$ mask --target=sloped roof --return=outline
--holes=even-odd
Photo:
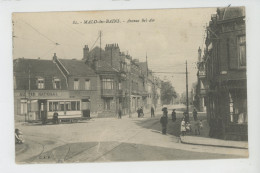
[[[15,59],[13,62],[13,70],[16,81],[17,89],[23,89],[28,88],[29,78],[29,73],[30,75],[31,89],[37,89],[36,85],[36,81],[38,77],[40,77],[44,78],[45,82],[45,89],[53,89],[53,85],[52,81],[55,76],[61,80],[61,89],[66,89],[66,81],[65,76],[64,76],[53,62],[52,60],[33,59],[29,59],[19,58],[20,59]]]
[[[101,60],[98,61],[97,71],[100,72],[118,72],[118,70],[117,70],[111,66],[108,62]]]
[[[86,64],[84,60],[67,59],[58,59],[66,69],[69,73],[69,75],[74,76],[83,76],[96,75],[95,71],[90,68],[92,67],[90,67]]]

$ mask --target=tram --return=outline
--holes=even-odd
[[[29,115],[29,121],[42,121],[43,123],[52,122],[53,120],[53,116],[55,112],[58,113],[58,118],[60,122],[63,121],[67,121],[74,122],[79,120],[86,119],[90,117],[90,111],[89,113],[90,105],[88,101],[78,99],[72,100],[56,100],[38,99],[40,100],[35,100],[31,101],[31,111]]]

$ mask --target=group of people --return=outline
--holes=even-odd
[[[187,134],[185,133],[189,133],[192,132],[192,128],[191,124],[189,120],[188,112],[185,111],[183,114],[183,118],[181,122],[181,128],[180,126],[181,135],[183,136]],[[160,120],[160,122],[162,126],[162,134],[166,134],[168,121],[168,111],[166,107],[162,108],[163,114]],[[195,108],[193,111],[194,125],[195,135],[200,135],[200,129],[202,129],[203,125],[202,126],[202,121],[198,119],[197,114],[197,112]],[[176,120],[176,114],[175,110],[177,109],[173,109],[172,114],[172,121],[175,122]]]
[[[188,118],[188,113],[186,112],[183,113],[184,116],[181,123],[181,135],[183,136],[187,134],[185,133],[189,133],[193,131],[192,130],[191,124]],[[193,111],[193,118],[195,123],[194,124],[194,129],[195,135],[200,135],[200,129],[204,128],[203,127],[202,121],[198,119],[197,114],[197,112],[195,108]]]

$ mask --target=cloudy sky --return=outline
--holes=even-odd
[[[203,47],[205,35],[205,26],[209,21],[212,14],[216,13],[216,8],[194,8],[192,9],[143,10],[107,11],[77,12],[63,12],[29,13],[13,13],[13,58],[32,58],[51,59],[55,52],[59,58],[73,59],[71,58],[82,59],[83,55],[83,46],[87,45],[91,48],[99,45],[98,35],[100,30],[102,31],[102,49],[106,44],[117,43],[121,51],[129,54],[134,58],[144,62],[147,52],[149,68],[155,72],[174,72],[172,73],[154,73],[162,79],[171,81],[177,92],[181,93],[185,91],[185,75],[173,73],[185,72],[185,61],[187,60],[188,64],[189,76],[189,86],[196,81],[196,63],[198,55],[197,51],[199,47]],[[91,23],[85,24],[84,22],[91,20],[106,21],[103,23]],[[120,23],[106,23],[107,20],[113,20],[120,21]],[[147,22],[142,22],[142,19],[147,20]]]

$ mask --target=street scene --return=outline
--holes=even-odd
[[[217,8],[111,11],[83,12],[51,12],[29,13],[13,13],[12,19],[13,29],[13,64],[15,159],[17,164],[47,163],[117,162],[216,159],[248,158],[248,130],[246,60],[245,7],[227,7]]]

